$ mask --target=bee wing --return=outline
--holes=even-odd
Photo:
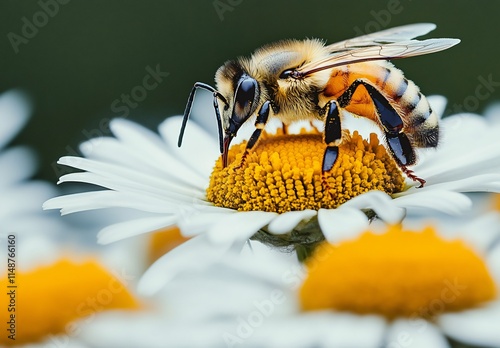
[[[435,29],[436,25],[432,23],[416,23],[418,24],[413,24],[395,27],[388,29],[365,35],[339,42],[326,46],[329,51],[332,52],[348,48],[364,46],[369,46],[405,41],[424,35]]]
[[[319,71],[343,65],[376,60],[387,60],[399,58],[404,58],[432,53],[447,49],[459,43],[459,39],[437,38],[439,39],[413,40],[401,41],[390,43],[372,43],[368,45],[359,47],[348,47],[338,51],[333,52],[325,58],[310,62],[302,66],[297,70],[301,76],[306,76]]]

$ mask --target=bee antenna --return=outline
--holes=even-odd
[[[199,82],[196,82],[193,87],[190,93],[186,107],[184,112],[182,124],[178,140],[178,147],[181,147],[184,134],[188,119],[190,115],[195,94],[197,89],[201,88],[213,93],[214,98],[213,102],[217,121],[218,128],[219,144],[221,154],[223,149],[223,139],[222,122],[220,114],[219,107],[217,99],[222,100],[226,108],[228,107],[228,103],[226,99],[213,87],[207,84]]]

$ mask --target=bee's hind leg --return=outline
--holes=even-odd
[[[324,153],[322,165],[322,178],[323,186],[327,192],[329,187],[327,183],[325,173],[330,171],[337,161],[339,153],[339,146],[341,141],[342,135],[340,112],[340,108],[337,101],[332,101],[327,103],[324,108],[326,113],[325,121],[324,140],[327,146]]]
[[[241,159],[240,164],[234,169],[238,169],[244,166],[247,157],[250,150],[255,146],[259,139],[264,128],[268,121],[271,105],[271,101],[266,101],[262,106],[259,111],[255,124],[256,129],[255,129],[247,143],[246,147]]]
[[[349,104],[354,93],[359,85],[363,85],[366,89],[372,100],[376,110],[377,115],[381,124],[386,137],[386,141],[393,159],[405,174],[411,179],[420,183],[419,188],[423,187],[426,181],[416,176],[413,171],[409,170],[407,166],[414,164],[416,160],[415,152],[411,143],[408,137],[403,130],[404,125],[403,120],[385,97],[373,86],[367,81],[360,79],[356,79],[349,87],[338,99],[340,107],[344,108]]]

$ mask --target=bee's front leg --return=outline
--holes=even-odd
[[[326,113],[325,118],[324,140],[327,146],[324,153],[322,167],[322,174],[323,174],[331,170],[336,162],[338,157],[339,151],[338,145],[340,145],[342,136],[340,112],[340,108],[337,101],[330,101],[325,105],[324,109]]]
[[[255,124],[256,129],[255,130],[250,138],[247,143],[246,148],[242,156],[241,162],[236,169],[241,168],[245,163],[246,158],[250,150],[255,146],[259,139],[268,121],[270,110],[272,106],[271,101],[265,101],[261,107],[257,116]]]

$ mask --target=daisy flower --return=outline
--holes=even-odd
[[[21,267],[30,268],[29,255],[36,249],[43,251],[47,262],[53,258],[53,249],[45,242],[45,238],[40,234],[41,229],[52,236],[60,229],[61,223],[51,214],[44,213],[41,208],[41,204],[47,199],[56,195],[57,191],[53,185],[46,182],[30,179],[36,171],[37,165],[35,153],[29,148],[21,145],[8,147],[9,143],[20,131],[29,119],[31,111],[31,104],[27,97],[21,91],[11,90],[0,95],[0,168],[1,173],[0,180],[0,204],[1,208],[0,213],[0,240],[2,245],[6,245],[8,236],[18,236],[22,238],[29,234],[30,238],[16,254],[21,261]],[[7,258],[7,249],[2,248],[0,253],[4,260]]]
[[[432,223],[416,230],[380,224],[372,231],[365,231],[353,238],[334,245],[323,242],[304,265],[289,255],[270,250],[259,243],[252,243],[254,255],[247,254],[248,248],[238,257],[233,252],[202,270],[182,273],[155,295],[156,311],[124,314],[106,313],[83,329],[80,339],[94,347],[118,346],[123,347],[149,346],[232,347],[412,347],[446,348],[458,342],[465,347],[496,347],[500,345],[497,327],[500,316],[500,246],[497,242],[500,236],[500,218],[497,213],[466,223],[462,221],[451,227],[448,222]],[[149,270],[141,281],[143,288],[155,287],[156,279],[164,276],[168,269]],[[442,230],[441,225],[449,225],[447,230]]]
[[[421,151],[419,163],[412,169],[427,181],[426,187],[418,189],[400,172],[375,133],[363,136],[363,132],[353,129],[340,149],[341,156],[324,180],[321,176],[321,164],[324,148],[320,131],[299,129],[297,134],[267,133],[246,158],[244,167],[240,167],[244,143],[233,145],[228,154],[229,165],[223,169],[215,136],[193,121],[187,128],[182,149],[176,146],[182,117],[170,117],[159,126],[159,135],[125,119],[115,119],[109,124],[114,137],[95,138],[82,144],[81,149],[84,157],[67,156],[60,159],[59,164],[75,168],[81,171],[61,176],[59,183],[70,182],[89,183],[105,189],[53,198],[45,203],[44,209],[60,209],[62,214],[113,207],[120,207],[143,212],[144,216],[106,227],[98,235],[99,243],[108,243],[127,237],[178,225],[184,237],[196,237],[179,248],[200,247],[196,250],[210,258],[251,238],[284,248],[295,248],[305,255],[325,238],[331,242],[339,242],[366,228],[375,216],[388,223],[399,223],[406,214],[434,211],[457,214],[469,209],[472,201],[460,192],[479,191],[500,191],[500,140],[497,126],[492,126],[479,115],[457,115],[441,120],[442,140],[437,150]],[[198,103],[193,119],[201,125],[213,117]],[[443,97],[429,97],[430,102],[437,115],[442,113],[446,103]],[[201,247],[207,240],[218,246],[218,250],[206,251]],[[463,139],[475,139],[472,143]]]
[[[130,280],[131,268],[123,261],[129,259],[129,253],[118,262],[116,252],[98,256],[96,250],[85,250],[77,237],[79,231],[62,222],[60,218],[41,209],[42,202],[58,193],[53,184],[30,179],[36,170],[36,157],[30,149],[24,146],[6,147],[29,119],[31,109],[30,102],[24,94],[18,91],[9,91],[0,95],[0,169],[2,173],[0,177],[0,221],[1,259],[5,262],[0,272],[0,286],[3,290],[0,296],[1,315],[1,330],[0,343],[1,347],[19,345],[41,346],[67,344],[76,347],[84,347],[74,336],[77,327],[72,324],[76,320],[91,321],[98,312],[114,309],[136,309],[140,307],[139,301],[126,286],[135,287],[136,283]],[[122,274],[128,278],[121,279]]]

